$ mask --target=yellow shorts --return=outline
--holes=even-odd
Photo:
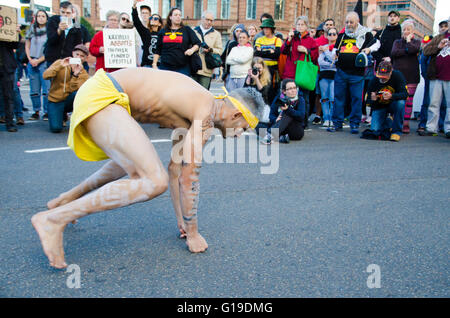
[[[87,161],[98,161],[110,158],[104,152],[92,139],[84,125],[81,125],[82,122],[94,114],[113,103],[123,106],[131,114],[128,95],[124,93],[120,86],[115,80],[110,78],[104,70],[100,68],[93,77],[87,80],[79,89],[74,100],[73,111],[70,121],[70,129],[67,144],[75,153],[81,159]]]

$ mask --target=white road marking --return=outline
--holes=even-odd
[[[60,147],[56,148],[46,148],[31,150],[26,150],[23,152],[28,153],[37,153],[48,152],[57,151],[68,150],[71,148],[67,147]],[[152,143],[159,143],[170,142],[173,140],[167,139],[158,139],[156,140],[152,140]]]

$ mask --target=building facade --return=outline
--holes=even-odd
[[[390,11],[393,10],[399,11],[401,15],[401,22],[406,19],[414,19],[416,32],[419,36],[421,36],[433,34],[433,26],[436,7],[436,0],[363,0],[363,14],[364,24],[372,28],[383,28],[387,23],[387,16]],[[356,4],[357,0],[346,0],[346,11],[352,11]]]

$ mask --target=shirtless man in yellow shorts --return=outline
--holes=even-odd
[[[92,213],[113,209],[152,199],[165,192],[169,185],[181,237],[185,237],[189,250],[194,253],[203,252],[209,247],[198,231],[197,212],[199,189],[199,175],[202,159],[202,148],[208,139],[213,127],[218,128],[224,137],[237,137],[249,128],[254,128],[263,112],[264,102],[256,91],[245,88],[231,92],[230,96],[220,99],[216,98],[208,91],[191,79],[179,73],[142,68],[120,70],[110,74],[100,70],[80,88],[75,99],[68,141],[69,145],[80,159],[91,161],[110,159],[104,166],[77,186],[47,203],[49,210],[35,214],[31,221],[40,238],[43,249],[51,265],[56,268],[66,268],[63,246],[63,232],[67,224]],[[173,141],[173,148],[179,142],[184,142],[180,152],[182,160],[176,161],[173,155],[167,173],[151,142],[138,122],[145,123],[150,122],[173,128],[185,128],[186,133],[181,140]],[[130,178],[121,179],[126,175]]]

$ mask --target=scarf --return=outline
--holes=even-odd
[[[356,39],[356,45],[360,50],[363,45],[365,41],[365,34],[368,32],[370,32],[370,29],[358,24],[358,25],[355,31],[353,32],[349,32],[346,27],[345,30],[345,35],[349,36],[348,37]]]

